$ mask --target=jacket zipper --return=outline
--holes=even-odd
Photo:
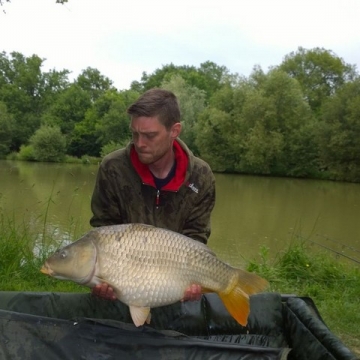
[[[157,190],[155,204],[157,209],[158,209],[160,202],[160,191],[158,188]]]
[[[155,203],[156,209],[158,209],[160,204],[160,190],[158,189],[156,189],[156,194]],[[144,182],[141,184],[149,186],[154,187],[152,184],[144,183]],[[179,191],[177,190],[165,190],[167,191],[176,193],[177,192]]]
[[[157,189],[155,201],[156,209],[158,209],[160,204],[160,194],[161,190]],[[164,190],[166,191],[175,193],[179,192],[176,190]]]
[[[160,204],[160,190],[155,188],[153,185],[148,183],[144,183],[144,182],[141,184],[152,187],[156,189],[155,205],[156,209],[158,209]]]

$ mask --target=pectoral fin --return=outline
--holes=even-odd
[[[151,317],[150,311],[150,307],[143,307],[129,306],[132,319],[136,327],[142,326],[145,322],[148,324],[150,323]]]

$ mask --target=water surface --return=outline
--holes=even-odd
[[[316,249],[326,247],[330,253],[348,256],[356,261],[360,261],[360,184],[314,180],[216,174],[217,198],[212,218],[212,233],[208,245],[223,259],[237,266],[258,255],[261,245],[269,247],[270,255],[275,256],[292,242],[299,241],[299,237],[306,239]],[[0,206],[6,214],[37,228],[39,233],[45,232],[62,240],[72,240],[90,229],[89,220],[91,215],[90,206],[91,195],[95,181],[97,166],[92,165],[39,163],[4,161],[0,161]]]

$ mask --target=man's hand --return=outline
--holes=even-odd
[[[101,283],[92,288],[92,294],[100,297],[107,300],[113,301],[117,300],[117,298],[114,292],[113,288],[106,283]]]
[[[201,286],[196,284],[192,284],[189,288],[187,288],[185,292],[184,297],[181,301],[195,301],[200,300],[202,295],[202,291]]]

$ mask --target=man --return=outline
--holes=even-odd
[[[169,229],[185,235],[206,244],[210,233],[210,215],[215,203],[215,178],[208,164],[193,155],[184,143],[178,139],[181,129],[179,105],[175,96],[172,92],[160,89],[151,89],[143,94],[127,111],[131,118],[130,128],[132,133],[132,141],[126,148],[115,151],[104,158],[100,166],[91,202],[93,215],[90,221],[91,226],[98,226],[128,223],[143,223]],[[105,284],[96,286],[93,290],[94,294],[110,299],[116,299],[112,289]],[[184,293],[184,299],[199,299],[201,294],[201,287],[194,285]]]

